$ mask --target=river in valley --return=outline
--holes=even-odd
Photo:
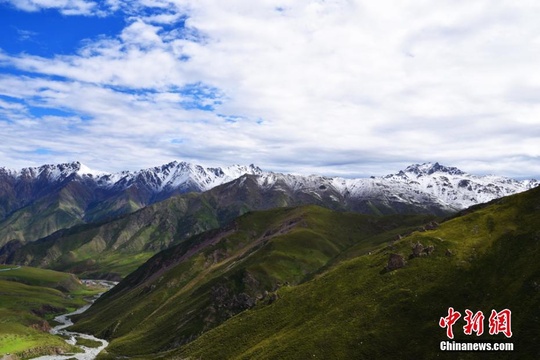
[[[93,298],[91,302],[73,312],[57,316],[53,319],[60,324],[51,329],[49,333],[56,335],[60,335],[66,338],[66,342],[72,345],[78,346],[83,352],[70,354],[58,355],[50,355],[34,358],[31,360],[55,360],[68,359],[91,360],[95,359],[100,352],[107,347],[109,343],[105,339],[100,339],[91,335],[65,330],[74,323],[69,318],[74,315],[80,314],[87,310],[92,304],[101,294],[99,294]],[[98,284],[106,287],[109,289],[117,284],[116,282],[100,280],[84,280],[82,281],[88,284]],[[77,344],[78,338],[90,340],[102,344],[97,347],[93,347],[93,348]]]

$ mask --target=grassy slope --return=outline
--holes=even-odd
[[[198,194],[186,194],[147,207],[132,214],[101,223],[83,225],[60,231],[45,238],[25,245],[13,258],[13,262],[51,268],[56,270],[73,272],[83,276],[92,278],[110,276],[123,277],[133,271],[154,254],[169,247],[173,241],[179,241],[195,233],[220,226],[214,210],[197,201]]]
[[[130,213],[140,209],[143,205],[148,203],[148,196],[134,189],[128,189],[113,196],[80,181],[72,181],[68,180],[63,183],[43,189],[32,195],[26,193],[27,199],[35,198],[22,208],[14,208],[0,216],[0,246],[14,239],[20,240],[22,243],[34,241],[47,236],[61,229],[66,229],[81,224],[102,221],[124,214]],[[32,192],[38,189],[28,190]]]
[[[464,335],[462,318],[454,328],[457,341],[511,341],[515,343],[516,352],[483,354],[491,359],[505,358],[536,359],[540,357],[540,205],[540,188],[528,192],[499,200],[444,223],[436,230],[416,233],[371,255],[363,255],[339,264],[325,274],[299,286],[281,288],[278,292],[280,299],[268,306],[260,306],[236,316],[187,345],[172,352],[163,354],[163,358],[216,359],[296,359],[454,358],[465,359],[482,357],[479,353],[443,353],[438,350],[440,341],[446,340],[445,331],[438,326],[439,318],[446,315],[450,305],[463,314],[465,309],[482,310],[487,318],[491,310],[512,309],[513,338],[509,340],[502,335],[490,336],[485,318],[486,333],[479,338]],[[430,256],[409,259],[406,267],[390,272],[383,271],[390,253],[411,254],[411,245],[419,241],[424,245],[435,245],[435,252]],[[453,256],[445,255],[448,248]]]
[[[75,182],[67,185],[61,189],[51,189],[49,194],[41,197],[27,206],[14,211],[7,218],[0,220],[0,246],[15,238],[23,242],[32,241],[44,237],[60,229],[69,227],[83,223],[83,219],[84,209],[87,205],[87,201],[90,197],[89,190],[84,188],[82,185]]]
[[[60,351],[71,351],[71,348],[61,337],[50,335],[46,330],[49,321],[57,314],[72,310],[85,304],[83,297],[95,292],[83,286],[77,278],[70,274],[35,268],[0,265],[0,270],[8,268],[15,268],[9,271],[0,271],[0,355],[7,354],[17,354],[22,357]]]
[[[181,245],[158,254],[99,301],[78,321],[75,327],[113,339],[108,349],[109,353],[127,355],[150,353],[175,347],[191,340],[226,320],[235,314],[250,307],[249,302],[268,303],[272,301],[272,293],[285,284],[296,285],[313,275],[345,250],[365,240],[365,250],[431,218],[423,216],[403,216],[377,217],[348,213],[339,213],[313,206],[279,209],[246,214],[225,228],[200,235]],[[391,231],[384,237],[374,238],[385,231]]]
[[[85,221],[104,220],[100,223],[85,224],[62,230],[16,249],[20,244],[10,243],[9,251],[0,252],[0,261],[15,263],[76,273],[82,276],[96,278],[121,278],[133,271],[153,255],[196,234],[225,225],[239,216],[249,211],[313,204],[340,211],[350,210],[361,213],[385,214],[430,212],[441,213],[440,209],[396,203],[389,204],[349,200],[335,201],[342,196],[329,190],[318,194],[293,190],[284,191],[280,185],[270,189],[260,188],[255,176],[246,176],[230,183],[219,186],[203,193],[189,193],[167,199],[125,216],[113,217],[120,214],[134,211],[143,200],[138,198],[136,193],[128,194],[96,204],[78,204],[73,201],[82,198],[88,199],[89,194],[79,197],[63,190],[63,201],[49,204],[39,212],[24,213],[21,219],[35,219],[34,229],[44,230],[44,216],[48,211],[53,218],[59,214],[60,209],[78,218],[86,212]],[[60,224],[52,223],[47,233],[60,228]],[[20,227],[5,225],[4,230],[14,231]],[[96,214],[86,208],[90,205],[95,206]]]

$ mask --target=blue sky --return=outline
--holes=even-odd
[[[540,23],[540,5],[533,1],[407,1],[313,0],[263,0],[259,1],[177,0],[0,0],[0,166],[15,168],[79,160],[94,169],[106,171],[135,170],[177,160],[215,166],[254,163],[266,170],[351,177],[390,174],[412,163],[435,161],[476,174],[490,173],[518,177],[540,177]]]
[[[94,39],[100,36],[113,36],[120,32],[125,25],[125,19],[117,13],[110,16],[99,17],[93,16],[69,16],[63,15],[56,9],[43,10],[30,12],[19,10],[4,3],[0,17],[0,32],[2,36],[2,47],[3,51],[13,54],[25,53],[47,57],[59,54],[70,55],[84,44],[84,39]]]

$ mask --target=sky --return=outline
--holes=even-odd
[[[178,160],[210,166],[253,163],[268,171],[350,177],[392,174],[413,163],[436,162],[475,174],[494,174],[520,178],[540,177],[540,2],[529,0],[403,0],[258,0],[0,0],[0,167],[14,168],[77,161],[100,171],[138,170]]]

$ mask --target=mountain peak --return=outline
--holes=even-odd
[[[408,166],[405,170],[405,172],[413,173],[419,176],[430,175],[438,172],[445,173],[452,175],[464,175],[465,173],[459,169],[455,167],[449,167],[442,165],[437,162],[433,163],[429,162],[427,163],[419,164],[415,164]]]
[[[101,171],[94,170],[90,168],[84,164],[77,161],[74,163],[72,163],[77,165],[77,169],[76,172],[79,176],[83,176],[86,175],[91,177],[104,175],[105,173]]]
[[[259,167],[253,164],[250,164],[249,167],[249,169],[253,171],[253,173],[255,173],[259,174],[263,173],[263,170]]]
[[[42,165],[38,167],[30,167],[24,168],[20,170],[15,170],[10,172],[12,176],[28,178],[37,178],[46,179],[54,181],[62,180],[74,174],[82,175],[87,170],[91,170],[80,163],[80,162],[76,161],[75,162],[55,164],[48,164]],[[81,167],[85,167],[82,170]]]

